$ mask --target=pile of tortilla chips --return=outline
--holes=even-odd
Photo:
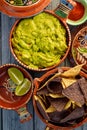
[[[63,70],[62,70],[59,72],[54,74],[45,81],[43,85],[40,86],[38,90],[36,95],[34,96],[38,110],[43,117],[43,118],[49,122],[55,124],[53,125],[68,126],[74,125],[76,124],[82,120],[87,116],[86,110],[87,92],[87,80],[83,77],[79,75],[81,69],[83,65],[78,65],[74,67],[69,69],[69,70],[63,72]]]

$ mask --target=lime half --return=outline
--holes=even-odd
[[[12,67],[8,69],[8,74],[11,80],[17,85],[19,85],[23,82],[24,78],[23,73],[18,69],[14,67]]]
[[[19,96],[23,96],[24,95],[30,90],[31,86],[31,81],[26,78],[25,78],[22,84],[16,87],[15,91],[15,95]]]

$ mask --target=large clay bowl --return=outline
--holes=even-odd
[[[18,25],[18,23],[19,25],[22,19],[21,20],[17,20],[14,24],[11,30],[10,35],[10,48],[11,52],[16,60],[23,66],[28,69],[36,71],[46,71],[52,69],[56,67],[64,61],[67,56],[70,49],[71,43],[71,36],[69,28],[67,24],[66,23],[66,19],[64,18],[59,18],[61,17],[56,15],[58,14],[56,14],[52,11],[43,11],[46,13],[50,14],[56,18],[58,19],[58,22],[59,20],[62,25],[62,27],[63,25],[66,31],[66,37],[65,35],[66,39],[67,47],[66,51],[62,57],[61,57],[59,62],[49,67],[39,68],[38,69],[31,67],[30,66],[25,64],[25,62],[24,64],[22,60],[21,62],[15,53],[14,50],[12,43],[12,40],[11,40],[13,37],[13,33],[15,29]],[[49,45],[50,47],[50,42]]]
[[[49,129],[56,130],[69,130],[74,129],[82,125],[87,122],[87,118],[86,118],[82,120],[78,123],[70,126],[59,126],[49,122],[47,121],[49,120],[45,119],[44,118],[40,112],[37,106],[36,100],[35,100],[34,96],[37,95],[37,91],[39,87],[43,84],[44,84],[48,77],[58,72],[58,68],[56,68],[54,69],[50,71],[49,71],[39,78],[35,78],[34,81],[34,86],[35,86],[33,94],[33,103],[35,111],[39,118],[49,127],[51,128]],[[81,70],[80,75],[81,76],[82,76],[86,78],[87,78],[87,75],[83,72]],[[62,71],[63,70],[65,71],[69,69],[69,67],[62,67]]]

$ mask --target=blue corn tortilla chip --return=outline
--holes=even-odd
[[[85,112],[84,107],[78,107],[76,108],[67,116],[60,121],[62,123],[69,122],[67,121],[75,120],[79,118],[84,116]]]
[[[64,89],[63,88],[62,94],[66,97],[72,101],[74,101],[77,105],[81,107],[81,106],[85,104],[85,102],[84,95],[83,95],[78,83],[79,82],[76,82],[74,83],[68,87]]]
[[[48,82],[47,84],[47,88],[50,93],[59,94],[63,93],[62,92],[63,87],[62,86],[61,81],[61,77],[57,77],[59,78],[55,78]]]
[[[46,86],[41,89],[37,91],[37,95],[45,95],[49,93],[49,92]]]
[[[49,117],[51,122],[58,123],[60,122],[60,120],[67,116],[69,113],[69,111],[65,110],[60,112],[59,111],[51,112],[53,113],[48,113]]]
[[[52,98],[48,96],[47,98],[50,103],[56,110],[60,112],[61,111],[63,110],[66,104],[66,103],[70,100],[65,97],[63,98]]]
[[[78,80],[78,83],[84,96],[86,102],[87,100],[87,81],[83,76],[82,78]]]

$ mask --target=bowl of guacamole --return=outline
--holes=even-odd
[[[27,18],[16,21],[16,23],[14,24],[10,34],[10,48],[13,55],[18,62],[25,67],[32,70],[41,71],[48,70],[53,68],[57,66],[61,63],[63,62],[67,55],[70,47],[70,37],[68,29],[58,18],[51,14],[47,12],[43,12],[31,18]]]

